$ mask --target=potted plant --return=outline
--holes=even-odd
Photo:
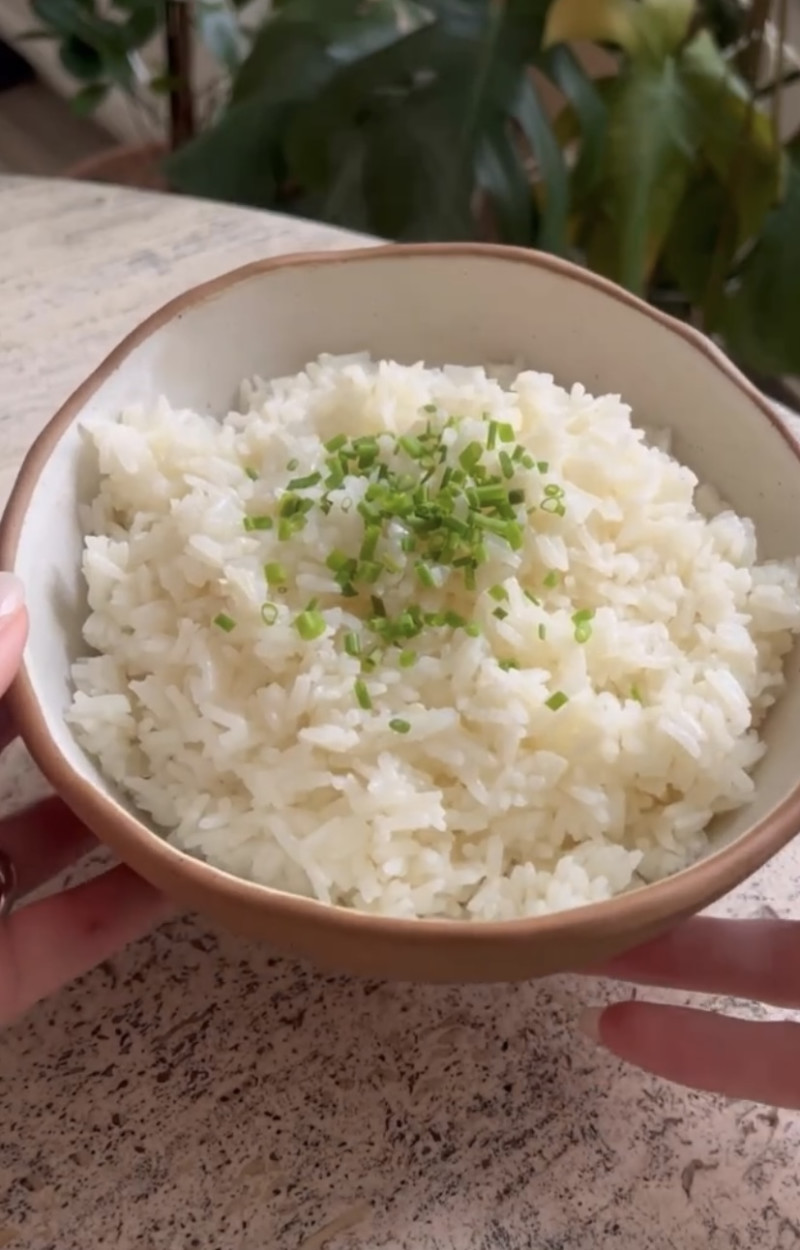
[[[195,36],[219,66],[221,95],[225,94],[225,82],[243,60],[247,46],[246,0],[113,0],[102,8],[92,0],[31,0],[31,12],[39,24],[27,37],[53,39],[57,44],[61,65],[79,84],[71,104],[79,114],[92,114],[113,92],[123,96],[144,137],[137,143],[114,146],[66,171],[70,176],[143,187],[164,189],[167,185],[161,166],[164,155],[191,141],[199,122],[213,116],[215,83],[206,99],[198,99],[193,56]]]
[[[585,263],[711,333],[758,379],[800,373],[800,321],[795,312],[800,284],[800,138],[782,125],[786,92],[800,76],[800,63],[786,40],[787,0],[468,0],[275,0],[254,26],[230,0],[174,0],[166,5],[164,89],[170,104],[172,151],[161,168],[173,190],[302,215],[400,240],[490,238],[551,251]],[[189,20],[214,50],[224,71],[222,91],[198,123],[188,40]],[[114,0],[129,38],[153,37],[161,11],[159,0]],[[106,77],[88,78],[82,94],[88,102],[119,80],[118,51],[108,48]],[[42,21],[57,8],[93,12],[94,0],[31,0]]]

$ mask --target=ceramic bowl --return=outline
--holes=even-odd
[[[388,978],[453,982],[518,979],[588,966],[646,939],[729,891],[780,849],[800,827],[800,779],[795,732],[800,720],[800,666],[796,651],[788,660],[788,689],[765,727],[769,749],[757,772],[756,798],[746,808],[715,824],[709,857],[668,879],[601,903],[542,918],[496,923],[382,919],[335,908],[237,879],[173,849],[103,780],[63,723],[70,696],[70,664],[82,649],[80,633],[86,610],[80,570],[81,540],[77,506],[93,492],[96,474],[78,428],[82,418],[99,414],[112,421],[124,404],[168,395],[172,403],[215,414],[229,410],[242,377],[292,373],[320,353],[362,350],[407,362],[517,362],[553,373],[563,384],[581,380],[593,393],[618,392],[632,405],[638,422],[673,429],[675,453],[757,525],[763,557],[796,555],[800,541],[800,452],[765,401],[707,340],[598,278],[553,258],[501,247],[431,245],[384,248],[260,261],[205,284],[176,299],[142,323],[71,397],[47,426],[24,463],[6,513],[0,543],[0,563],[21,575],[28,589],[31,627],[24,667],[10,697],[23,737],[45,775],[95,834],[141,874],[187,907],[203,911],[224,925],[336,969]]]

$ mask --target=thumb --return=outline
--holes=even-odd
[[[0,572],[0,696],[4,694],[15,676],[20,664],[27,635],[28,622],[24,602],[24,587],[17,576],[8,572]]]

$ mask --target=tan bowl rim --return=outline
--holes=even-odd
[[[788,843],[800,827],[800,781],[787,798],[728,846],[669,877],[606,900],[543,916],[501,921],[385,917],[332,905],[238,878],[173,847],[74,771],[53,742],[24,662],[8,696],[12,716],[37,766],[65,801],[104,832],[99,836],[125,861],[131,848],[145,844],[151,861],[159,860],[170,876],[190,879],[196,886],[243,905],[269,905],[275,915],[284,914],[351,933],[423,942],[432,938],[457,945],[497,938],[520,941],[575,934],[598,928],[632,932],[658,914],[675,914],[726,890],[749,875]],[[169,301],[134,328],[70,396],[38,436],[25,457],[0,524],[0,568],[13,571],[24,518],[36,483],[60,437],[101,385],[139,344],[175,317],[238,283],[285,268],[330,266],[414,257],[482,258],[533,266],[600,291],[683,339],[740,390],[785,439],[788,449],[800,461],[800,448],[765,398],[709,339],[609,281],[560,258],[532,250],[496,244],[439,243],[362,246],[330,252],[292,254],[254,261],[196,286]]]

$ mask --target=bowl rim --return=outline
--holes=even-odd
[[[356,938],[360,934],[422,944],[429,939],[460,945],[500,939],[523,943],[556,935],[563,939],[589,931],[633,932],[659,916],[676,915],[730,890],[785,846],[800,828],[800,780],[787,797],[727,846],[668,877],[608,899],[541,916],[492,921],[388,917],[330,904],[239,878],[174,847],[72,767],[51,736],[46,715],[36,699],[25,658],[7,696],[13,720],[34,761],[56,791],[122,859],[150,863],[159,862],[169,880],[187,879],[198,889],[240,906],[270,908],[274,915],[325,925]],[[669,333],[679,336],[731,382],[779,432],[796,460],[800,461],[800,446],[764,396],[710,339],[608,280],[563,259],[533,250],[499,244],[463,243],[379,244],[321,252],[293,253],[256,260],[194,286],[168,301],[136,325],[64,402],[35,439],[23,461],[0,522],[0,569],[14,570],[21,532],[35,486],[61,437],[92,396],[140,344],[184,312],[239,284],[287,268],[310,268],[422,257],[477,258],[532,266],[585,285],[634,310]]]

